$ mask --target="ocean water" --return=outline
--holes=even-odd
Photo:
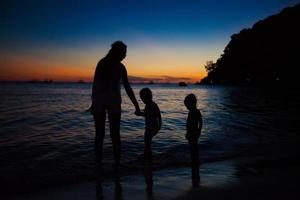
[[[283,88],[277,89],[266,88],[262,89],[256,88],[190,85],[184,88],[173,84],[166,84],[138,85],[131,85],[142,109],[144,106],[138,95],[139,90],[144,87],[148,87],[152,90],[154,100],[161,109],[162,117],[162,129],[153,139],[154,166],[162,168],[188,165],[190,159],[187,143],[185,139],[185,123],[188,112],[183,103],[185,96],[190,93],[194,93],[198,99],[198,106],[203,116],[203,125],[202,134],[199,141],[201,162],[210,162],[233,158],[239,156],[250,156],[278,152],[288,148],[291,143],[299,143],[300,117],[300,90]],[[17,182],[23,183],[40,182],[62,182],[66,180],[79,180],[94,176],[94,140],[95,132],[93,118],[87,110],[91,103],[91,84],[60,84],[0,83],[0,176],[2,184],[12,185]],[[121,126],[122,158],[121,162],[129,169],[137,170],[142,161],[144,124],[143,118],[134,115],[134,107],[122,89],[122,117]],[[108,126],[104,142],[104,164],[108,172],[113,162],[111,143]]]

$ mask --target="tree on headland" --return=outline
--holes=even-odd
[[[231,41],[228,43],[219,59],[214,64],[212,61],[208,61],[205,66],[208,73],[207,77],[201,80],[201,83],[208,84],[250,85],[295,84],[298,78],[297,68],[300,67],[300,61],[298,58],[298,49],[300,46],[300,31],[299,27],[300,17],[300,4],[293,7],[285,8],[281,13],[269,17],[256,23],[252,28],[242,30],[237,34],[233,34],[231,37]]]
[[[216,75],[217,64],[212,61],[207,61],[205,65],[204,66],[205,69],[208,74],[208,75],[210,78],[210,80],[207,79],[207,77],[203,78],[200,83],[212,84],[213,82],[212,83],[212,78],[210,77],[214,77],[215,80],[217,78],[215,77]]]
[[[215,63],[212,61],[207,61],[204,67],[205,67],[205,70],[209,73],[213,72],[217,67],[216,63]]]

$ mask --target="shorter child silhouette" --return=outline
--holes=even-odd
[[[202,124],[202,117],[201,113],[199,109],[197,109],[197,99],[195,95],[194,94],[190,94],[188,95],[187,95],[184,101],[185,106],[186,106],[189,111],[187,120],[186,125],[187,132],[186,135],[186,139],[188,140],[191,156],[192,166],[192,182],[194,186],[199,185],[200,180],[199,171],[199,154],[198,143],[198,139],[201,134]]]
[[[152,161],[152,154],[151,145],[152,137],[157,134],[161,127],[161,115],[160,110],[156,103],[152,100],[152,93],[150,89],[148,88],[142,88],[140,92],[140,96],[142,100],[145,104],[145,107],[143,112],[137,112],[136,114],[139,116],[144,116],[145,118],[145,131],[144,140],[145,144],[144,151],[145,161]]]

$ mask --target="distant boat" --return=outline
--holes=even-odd
[[[149,84],[154,84],[154,81],[149,81],[148,85]]]
[[[82,80],[79,80],[80,81],[76,82],[82,84],[86,82]]]
[[[35,80],[28,81],[28,83],[41,83],[41,81],[35,79]]]
[[[180,82],[179,81],[178,86],[186,86],[188,85],[184,82]]]
[[[44,79],[43,81],[35,79],[27,82],[30,83],[40,83],[38,84],[43,83],[47,83],[45,84],[53,83],[53,80],[51,79]]]
[[[42,82],[44,83],[48,83],[46,84],[53,83],[53,80],[51,79],[46,79]]]

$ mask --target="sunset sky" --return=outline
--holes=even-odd
[[[195,1],[181,0],[152,0],[146,1],[138,0],[134,1],[120,0],[95,0],[89,1],[69,0],[2,0],[0,4],[0,80],[28,80],[37,79],[42,80],[47,78],[56,81],[76,81],[80,79],[91,81],[97,63],[108,51],[111,43],[117,40],[121,40],[127,44],[128,48],[127,57],[123,62],[126,66],[131,79],[137,81],[147,80],[174,82],[181,80],[189,82],[198,81],[206,75],[204,64],[209,60],[215,61],[221,54],[225,46],[229,42],[231,34],[238,33],[241,29],[251,27],[254,23],[270,15],[275,14],[285,7],[294,5],[300,1],[292,0],[200,0]]]

